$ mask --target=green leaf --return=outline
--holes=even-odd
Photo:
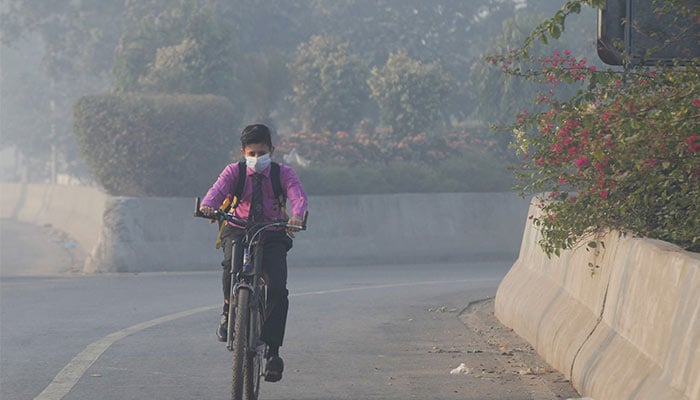
[[[560,37],[561,33],[561,28],[557,25],[552,25],[549,30],[550,36],[555,39],[557,39]]]

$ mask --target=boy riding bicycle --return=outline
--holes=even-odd
[[[245,176],[241,175],[242,168],[236,163],[228,164],[221,173],[202,201],[200,211],[207,216],[211,216],[227,200],[238,201],[233,212],[234,216],[243,220],[266,221],[286,218],[285,201],[276,197],[274,187],[281,186],[284,198],[289,199],[291,215],[288,224],[302,226],[303,216],[307,208],[307,197],[296,173],[291,167],[283,164],[273,165],[271,158],[274,151],[269,128],[261,123],[245,127],[241,135],[241,152],[245,159]],[[263,271],[268,290],[267,315],[263,327],[261,337],[269,347],[268,359],[266,365],[265,376],[267,381],[275,382],[281,380],[284,367],[283,361],[279,355],[279,349],[282,345],[288,310],[287,269],[286,256],[292,245],[292,240],[284,230],[274,231],[270,230],[262,233],[263,253]],[[221,242],[224,252],[222,284],[224,297],[223,310],[217,330],[217,338],[224,343],[227,339],[227,332],[232,260],[236,260],[234,273],[241,267],[242,251],[232,254],[233,242],[241,239],[244,234],[244,230],[230,223],[226,223],[221,232]],[[244,179],[241,193],[235,195],[235,189],[239,187],[240,179]]]

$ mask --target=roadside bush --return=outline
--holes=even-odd
[[[482,132],[449,132],[445,134],[430,136],[424,133],[413,135],[404,134],[396,135],[386,129],[376,131],[351,133],[343,131],[333,132],[329,131],[309,133],[300,132],[284,135],[276,146],[278,152],[287,153],[295,149],[298,154],[312,162],[326,162],[355,164],[366,163],[386,164],[394,161],[417,162],[432,162],[458,156],[467,151],[486,154],[490,157],[505,158],[511,154],[505,154],[494,134],[487,135]]]
[[[467,192],[494,192],[509,191],[514,183],[511,172],[507,171],[506,164],[489,155],[466,150],[464,154],[446,159],[440,162],[430,164],[422,162],[402,161],[394,161],[387,163],[372,162],[351,164],[331,161],[315,164],[306,168],[296,168],[308,194],[317,195],[408,193]]]
[[[423,134],[397,136],[385,130],[368,132],[332,132],[328,131],[316,133],[298,132],[281,136],[276,148],[276,154],[284,155],[294,152],[309,165],[296,168],[308,193],[319,195],[390,193],[471,192],[510,191],[515,181],[507,169],[511,155],[505,153],[493,135],[478,131],[472,132],[451,132],[441,135],[430,136]]]
[[[238,125],[233,107],[226,98],[210,95],[102,95],[81,97],[75,105],[75,130],[82,155],[95,179],[112,195],[133,196],[202,196],[228,161],[230,150],[239,144],[235,132]]]

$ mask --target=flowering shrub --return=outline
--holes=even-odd
[[[526,71],[518,67],[520,61],[528,56],[522,53],[490,58],[491,62],[500,66],[509,73],[524,76],[550,86],[535,99],[542,111],[531,113],[526,110],[521,113],[513,127],[515,133],[514,146],[523,159],[516,173],[523,192],[544,193],[539,195],[540,215],[530,217],[541,230],[542,238],[540,244],[546,253],[559,255],[561,249],[570,248],[585,239],[593,248],[597,233],[613,230],[669,241],[692,251],[700,251],[700,79],[699,60],[685,65],[650,67],[633,67],[626,71],[600,71],[586,61],[567,52],[554,52],[550,56],[537,59],[540,69]],[[562,83],[581,85],[578,93],[569,99],[558,99],[552,88]]]
[[[442,135],[429,136],[425,133],[408,136],[393,135],[390,130],[380,130],[372,132],[364,132],[350,133],[342,131],[334,132],[327,131],[314,133],[298,132],[282,136],[276,150],[287,154],[294,148],[303,157],[313,161],[332,161],[336,163],[354,164],[359,163],[387,163],[396,161],[427,162],[459,156],[468,150],[478,151],[484,153],[503,153],[495,139],[479,133],[453,132]]]

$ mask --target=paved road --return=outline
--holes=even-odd
[[[229,386],[230,355],[213,337],[219,308],[218,274],[211,272],[198,273],[35,277],[7,277],[0,279],[0,363],[0,396],[4,399],[34,399],[47,388],[42,399],[225,399]],[[378,266],[343,268],[295,268],[291,280],[292,298],[287,340],[282,352],[288,365],[283,382],[263,386],[264,399],[513,399],[556,398],[529,386],[534,375],[507,383],[494,372],[493,379],[449,375],[449,371],[463,362],[475,369],[479,367],[469,352],[484,353],[482,338],[472,336],[458,315],[472,301],[492,296],[506,266],[497,264]],[[506,359],[489,369],[505,368],[510,360]]]
[[[263,399],[520,399],[548,399],[576,397],[569,384],[556,373],[549,372],[526,345],[518,341],[489,314],[488,309],[466,308],[470,303],[492,296],[511,263],[469,263],[406,266],[290,267],[291,306],[285,346],[281,349],[287,365],[283,382],[262,386]],[[220,310],[220,288],[218,272],[175,273],[21,276],[5,273],[0,278],[0,399],[84,400],[108,399],[228,399],[231,356],[213,334]],[[469,367],[469,374],[450,375],[461,362]]]

